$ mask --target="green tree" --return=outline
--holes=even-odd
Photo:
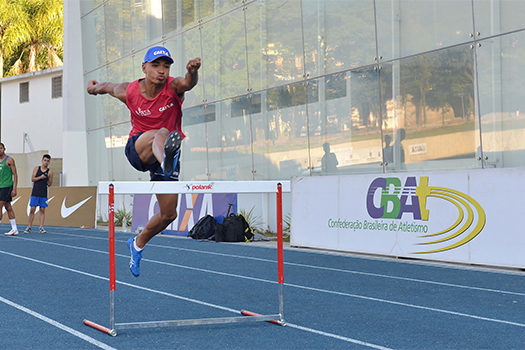
[[[23,12],[23,16],[19,16],[17,25],[21,28],[25,28],[23,40],[19,40],[19,46],[14,50],[17,55],[17,59],[12,65],[8,74],[17,74],[55,67],[62,65],[63,47],[63,4],[61,0],[19,0],[18,2]],[[7,1],[15,3],[12,0]]]
[[[10,63],[10,58],[16,53],[19,46],[26,41],[29,40],[29,22],[20,2],[15,0],[0,0],[0,78],[4,76],[4,63]]]

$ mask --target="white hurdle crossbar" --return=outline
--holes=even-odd
[[[255,321],[266,321],[283,326],[285,325],[283,291],[284,280],[283,261],[283,241],[282,192],[291,192],[290,181],[208,181],[180,182],[98,182],[98,194],[108,194],[109,234],[109,309],[110,313],[109,328],[86,319],[83,320],[84,324],[112,336],[117,336],[117,330],[128,329],[200,325],[237,323]],[[114,212],[114,194],[173,194],[175,193],[181,194],[206,193],[276,193],[277,199],[277,246],[279,314],[262,315],[246,310],[240,310],[242,316],[211,318],[173,320],[140,322],[115,323],[115,311],[114,294],[116,287],[115,260],[115,235]]]

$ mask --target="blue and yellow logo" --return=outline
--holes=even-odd
[[[429,177],[424,175],[417,184],[416,177],[407,177],[403,187],[400,179],[395,177],[381,178],[374,179],[370,185],[367,195],[367,212],[373,219],[401,219],[404,214],[412,214],[414,220],[429,221],[430,212],[427,208],[427,198],[432,196],[452,203],[458,209],[458,218],[451,226],[438,232],[419,236],[429,240],[418,244],[423,245],[437,244],[450,241],[448,245],[429,250],[414,252],[414,254],[436,253],[456,248],[465,244],[475,238],[482,230],[486,221],[486,215],[480,204],[469,195],[453,189],[428,185]],[[379,205],[374,202],[374,198],[378,190],[381,190]]]

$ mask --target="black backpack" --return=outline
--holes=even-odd
[[[216,234],[218,225],[220,225],[216,221],[214,217],[208,214],[198,220],[198,221],[189,232],[187,235],[194,239],[211,239],[212,241],[214,235]]]
[[[248,242],[252,240],[254,236],[253,231],[245,219],[242,215],[236,215],[232,213],[225,217],[223,223],[217,231],[215,235],[215,240],[218,242]]]

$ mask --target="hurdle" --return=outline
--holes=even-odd
[[[116,336],[118,331],[128,329],[184,326],[240,323],[264,321],[283,326],[287,325],[284,318],[284,299],[283,238],[282,193],[291,192],[290,181],[219,181],[169,182],[134,182],[130,181],[114,182],[103,181],[98,184],[98,195],[108,195],[109,247],[109,328],[87,319],[82,320],[85,325],[112,336]],[[115,247],[114,194],[173,194],[175,193],[181,194],[224,193],[276,193],[277,229],[277,247],[278,313],[264,315],[246,310],[239,310],[240,316],[210,318],[170,320],[135,322],[117,323],[115,319],[115,304],[114,295],[116,290]]]

